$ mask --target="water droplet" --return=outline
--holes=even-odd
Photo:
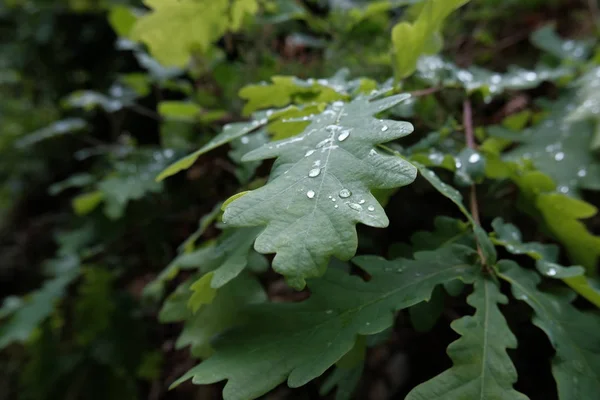
[[[272,115],[273,115],[274,111],[272,110],[267,110],[266,112],[266,116],[269,117]]]
[[[497,74],[496,74],[491,77],[491,82],[496,85],[500,83],[501,83],[502,80],[501,75]]]
[[[457,169],[460,169],[462,166],[462,162],[460,160],[456,159],[455,161],[455,165]]]
[[[315,167],[319,167],[321,164],[321,160],[316,160],[315,162],[314,160],[313,166]]]
[[[359,205],[360,203],[361,205],[365,203],[367,201],[363,199],[359,201]]]
[[[371,205],[370,207],[369,205],[367,209],[369,209],[367,210],[373,212],[375,209],[375,207]]]
[[[550,276],[554,276],[558,273],[557,272],[555,268],[551,268],[547,270],[547,275]]]
[[[341,189],[339,193],[339,197],[343,198],[347,198],[351,196],[352,194],[350,190],[346,189]]]
[[[369,151],[369,155],[372,156],[374,156],[378,154],[376,150],[372,149]]]
[[[306,194],[309,199],[313,199],[315,196],[315,192],[313,190],[309,190]]]
[[[314,168],[309,171],[308,176],[312,178],[316,177],[320,175],[321,169],[319,168]]]
[[[556,161],[560,161],[564,159],[565,154],[563,152],[560,152],[556,153],[554,157]]]
[[[475,153],[468,158],[469,163],[476,163],[480,161],[481,157],[479,154]]]
[[[538,75],[534,72],[527,72],[524,77],[525,77],[526,80],[531,82],[536,80],[537,76]]]
[[[385,132],[390,128],[386,125],[384,125],[381,129],[382,132]]]
[[[350,135],[350,131],[348,130],[346,130],[342,132],[341,133],[338,137],[338,139],[340,142],[346,140],[349,136]]]
[[[309,150],[305,153],[305,157],[309,157],[311,155],[316,151],[314,150]]]
[[[249,138],[245,136],[244,135],[241,139],[241,143],[244,144],[248,144],[249,142]]]
[[[352,209],[353,210],[358,211],[362,211],[362,206],[356,203],[347,202],[348,207]]]
[[[321,148],[332,141],[332,139],[331,138],[327,138],[316,144],[318,145],[314,146],[317,148]]]
[[[344,102],[340,101],[335,101],[333,104],[334,107],[342,107],[344,104]]]
[[[337,209],[339,207],[336,203],[336,205],[334,205],[334,208]]]
[[[585,177],[587,174],[587,170],[585,168],[581,168],[577,173],[578,176],[581,177]]]
[[[559,186],[558,189],[559,192],[565,194],[569,192],[569,188],[568,187],[563,185],[564,186]]]
[[[331,198],[332,202],[336,202],[337,201],[336,198]]]

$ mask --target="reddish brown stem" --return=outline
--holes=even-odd
[[[443,88],[439,87],[433,87],[431,88],[409,92],[410,95],[414,97],[420,97],[428,95],[433,94],[440,91]]]

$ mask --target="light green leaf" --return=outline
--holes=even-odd
[[[239,91],[239,96],[247,101],[242,112],[246,115],[258,110],[274,107],[279,108],[292,104],[296,104],[329,102],[346,99],[349,97],[342,88],[328,86],[325,80],[314,81],[316,80],[304,81],[297,78],[289,76],[272,76],[270,85],[265,83],[246,86]]]
[[[474,291],[467,299],[468,304],[476,309],[475,314],[452,322],[451,327],[462,337],[448,346],[447,351],[453,362],[453,367],[432,379],[418,386],[409,393],[405,400],[465,399],[506,400],[524,400],[529,398],[514,390],[513,385],[517,380],[517,372],[505,349],[517,348],[517,341],[500,311],[498,304],[506,304],[509,300],[500,291],[495,283],[480,276],[475,283]]]
[[[110,24],[115,31],[118,36],[124,37],[128,37],[132,29],[138,18],[134,12],[128,7],[118,4],[111,7],[108,17]]]
[[[159,315],[160,322],[168,323],[184,321],[184,327],[174,346],[179,349],[191,345],[191,352],[195,357],[206,358],[212,354],[211,342],[214,336],[230,328],[246,321],[247,317],[242,311],[247,305],[265,302],[267,298],[266,294],[257,280],[247,275],[241,275],[217,290],[210,303],[202,306],[195,314],[187,308],[192,293],[190,289],[193,279],[187,281],[179,286],[167,299]]]
[[[222,132],[209,141],[207,144],[195,152],[181,159],[170,165],[159,174],[155,180],[159,182],[183,170],[190,168],[200,156],[214,149],[243,136],[266,124],[268,120],[264,119],[259,121],[255,120],[251,122],[237,123],[228,124],[224,126]]]
[[[289,387],[298,387],[321,375],[354,347],[358,335],[372,335],[383,331],[394,324],[394,312],[428,299],[434,287],[449,280],[460,279],[472,283],[480,268],[471,265],[474,255],[474,250],[461,246],[451,246],[432,252],[417,253],[414,260],[387,261],[379,257],[365,256],[355,258],[355,263],[368,272],[371,278],[368,283],[356,276],[350,276],[338,269],[330,268],[323,278],[310,281],[311,297],[306,301],[299,303],[268,304],[247,309],[248,318],[244,324],[224,335],[215,344],[215,355],[194,368],[177,381],[175,385],[189,379],[198,384],[209,384],[228,379],[223,392],[224,400],[250,400],[259,397],[287,379]]]
[[[427,0],[421,10],[419,15],[414,23],[402,22],[395,25],[392,31],[392,36],[394,60],[395,71],[398,79],[402,79],[408,77],[415,71],[419,57],[424,54],[431,54],[439,51],[439,47],[436,49],[429,48],[434,51],[427,51],[428,45],[434,40],[434,36],[441,30],[444,20],[455,10],[466,4],[470,0]]]
[[[158,111],[160,115],[166,118],[178,120],[188,121],[192,121],[196,120],[199,116],[202,110],[200,106],[194,103],[181,101],[163,101],[158,104]]]
[[[563,400],[577,399],[584,400],[595,400],[600,390],[600,331],[600,316],[589,313],[584,313],[571,305],[569,296],[563,294],[543,292],[537,288],[540,279],[536,273],[522,268],[510,261],[501,261],[498,265],[500,272],[499,276],[511,284],[514,297],[527,303],[534,310],[533,323],[545,332],[556,351],[552,364],[552,371],[557,383],[559,398]]]
[[[190,287],[190,289],[193,293],[188,301],[188,306],[195,314],[201,306],[211,303],[216,295],[217,291],[211,287],[211,282],[214,276],[214,272],[209,272],[194,282]]]
[[[257,11],[256,0],[182,0],[178,1],[166,0],[145,0],[145,4],[153,11],[139,18],[131,33],[131,37],[147,44],[153,56],[161,63],[168,66],[183,66],[188,62],[190,55],[194,50],[204,54],[227,30],[236,30],[240,28],[243,17],[249,13],[253,14]]]
[[[305,287],[305,278],[323,275],[330,255],[346,261],[353,256],[357,247],[356,222],[376,227],[386,227],[389,222],[383,209],[369,191],[378,188],[389,188],[407,185],[415,179],[416,169],[402,158],[382,154],[374,149],[374,145],[402,137],[412,132],[412,125],[404,122],[378,120],[371,116],[406,100],[409,95],[398,95],[388,98],[371,102],[364,98],[359,98],[349,103],[334,104],[313,120],[303,134],[264,146],[246,155],[243,160],[252,161],[277,157],[269,183],[229,203],[225,209],[223,221],[234,226],[267,226],[257,239],[255,249],[262,253],[276,253],[272,267],[287,278],[289,284],[297,288]]]
[[[97,207],[101,204],[104,198],[104,194],[100,191],[96,190],[96,191],[81,194],[72,199],[72,206],[74,211],[77,216],[86,215],[93,211]]]

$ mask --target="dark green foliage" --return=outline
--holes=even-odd
[[[0,400],[103,399],[293,399],[522,400],[596,400],[600,391],[600,226],[598,216],[600,181],[600,10],[592,1],[344,0],[7,0],[0,4],[0,304]]]

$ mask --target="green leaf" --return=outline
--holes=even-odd
[[[247,162],[242,162],[242,159],[245,154],[262,146],[269,142],[269,138],[264,130],[257,130],[259,131],[253,132],[231,142],[231,146],[232,150],[228,153],[229,157],[237,164],[235,175],[242,184],[248,183],[254,175],[257,168],[261,165],[261,161]]]
[[[257,280],[247,275],[242,274],[216,291],[210,303],[203,305],[195,314],[186,307],[190,300],[192,293],[190,289],[193,279],[189,280],[182,284],[168,297],[159,314],[159,320],[164,323],[184,321],[184,327],[175,345],[178,350],[191,345],[191,352],[196,357],[207,358],[212,352],[211,342],[214,336],[234,326],[241,324],[247,317],[243,310],[247,305],[265,302],[267,298],[266,294]]]
[[[431,54],[439,51],[439,47],[433,51],[428,51],[427,45],[433,40],[435,35],[441,30],[444,20],[454,11],[468,2],[470,0],[427,0],[415,22],[414,23],[402,22],[394,26],[392,33],[395,72],[398,79],[402,79],[408,77],[415,71],[419,57],[424,54]]]
[[[79,132],[87,127],[87,122],[80,118],[69,118],[57,121],[46,127],[26,135],[15,143],[18,148],[24,148],[46,140],[62,136]]]
[[[552,362],[552,371],[557,383],[559,398],[565,400],[572,399],[591,400],[595,399],[600,391],[600,335],[600,316],[580,311],[570,303],[571,298],[565,294],[544,292],[536,288],[541,280],[536,273],[522,268],[510,261],[501,261],[498,265],[500,272],[499,276],[511,284],[514,297],[527,303],[534,311],[533,323],[545,332],[557,353]]]
[[[590,145],[590,149],[596,152],[600,151],[600,119],[599,115],[600,111],[600,67],[597,67],[585,74],[577,83],[579,88],[578,93],[579,104],[568,116],[568,121],[579,121],[588,120],[594,122],[594,138]],[[595,177],[600,176],[600,164],[596,157],[596,165],[592,167]],[[600,183],[592,178],[588,180],[595,190],[600,190]]]
[[[427,301],[419,303],[414,306],[409,308],[409,315],[413,328],[418,332],[429,332],[435,325],[444,311],[444,290],[440,287],[436,287],[433,292],[431,298]]]
[[[181,101],[163,101],[158,104],[158,113],[162,116],[170,119],[188,121],[192,121],[196,120],[199,116],[202,110],[200,106],[194,103]]]
[[[453,63],[445,61],[437,56],[427,56],[420,59],[417,66],[418,72],[417,76],[432,86],[440,86],[446,88],[462,88],[468,93],[481,92],[486,101],[491,101],[493,97],[501,94],[509,90],[522,90],[535,88],[545,81],[556,81],[573,76],[572,68],[565,67],[553,68],[543,65],[539,65],[533,71],[513,66],[509,67],[508,71],[502,74],[479,67],[460,68]]]
[[[33,292],[24,299],[24,303],[14,309],[12,314],[9,319],[0,326],[0,350],[15,342],[23,342],[27,341],[38,326],[53,313],[55,305],[64,295],[70,283],[74,281],[80,273],[77,269],[72,269],[63,274],[45,282],[43,286],[38,290]]]
[[[394,312],[428,299],[434,287],[450,280],[460,279],[472,283],[480,268],[472,265],[475,255],[473,250],[462,246],[451,246],[432,252],[417,253],[414,260],[387,261],[379,257],[365,256],[355,258],[355,263],[369,273],[371,278],[368,283],[356,276],[350,276],[338,269],[330,268],[323,278],[310,281],[311,297],[306,301],[300,303],[268,304],[247,309],[248,318],[244,324],[222,336],[215,344],[215,355],[194,368],[177,381],[175,385],[189,379],[198,384],[209,384],[227,379],[223,394],[225,400],[249,400],[259,397],[287,379],[289,387],[298,387],[321,375],[355,346],[357,335],[372,335],[383,331],[394,324]]]
[[[335,396],[335,400],[350,400],[354,392],[360,381],[364,367],[366,348],[366,341],[364,336],[359,336],[353,348],[336,363],[336,368],[329,376],[320,388],[319,395],[324,396],[337,386]]]
[[[459,191],[444,182],[431,170],[418,163],[414,163],[423,177],[440,193],[452,201],[467,218],[472,225],[475,237],[481,248],[485,260],[483,260],[487,265],[491,265],[495,264],[497,258],[497,254],[493,244],[487,234],[473,218],[464,205],[462,196]]]
[[[155,180],[159,182],[183,170],[190,168],[200,156],[214,149],[243,136],[253,131],[266,124],[268,120],[264,119],[259,121],[255,120],[251,122],[237,123],[228,124],[224,126],[222,132],[209,141],[207,144],[195,152],[181,159],[170,165],[159,174]]]
[[[475,283],[474,291],[467,299],[468,304],[476,309],[475,314],[452,322],[451,327],[462,337],[450,344],[447,351],[453,362],[453,367],[432,379],[418,386],[409,393],[405,400],[464,399],[507,400],[524,400],[529,398],[514,390],[513,385],[517,380],[517,371],[505,349],[516,349],[517,340],[500,311],[498,304],[506,304],[508,300],[493,281],[480,276]]]
[[[521,233],[516,226],[509,224],[505,224],[501,218],[496,218],[492,224],[498,238],[493,239],[495,244],[504,246],[510,253],[518,255],[525,254],[536,260],[536,266],[539,272],[548,277],[562,280],[579,294],[600,308],[600,286],[594,278],[585,276],[586,270],[581,266],[566,267],[556,264],[558,257],[559,250],[557,246],[537,243],[523,243]]]
[[[370,102],[365,98],[359,98],[349,103],[334,104],[312,121],[303,134],[264,146],[246,155],[243,160],[252,161],[277,157],[269,182],[265,186],[250,192],[228,204],[223,215],[223,221],[234,226],[267,226],[257,239],[255,249],[262,253],[276,253],[272,267],[286,277],[289,284],[297,288],[305,287],[305,278],[323,275],[330,255],[343,260],[349,260],[356,251],[357,241],[355,224],[359,222],[373,227],[387,227],[388,220],[383,209],[369,191],[378,188],[390,188],[407,185],[414,180],[417,171],[411,164],[400,158],[382,154],[375,150],[374,145],[402,137],[412,132],[412,125],[405,122],[376,120],[370,116],[387,109],[409,98],[407,94]]]
[[[258,9],[256,0],[182,0],[178,1],[166,0],[145,0],[145,4],[153,10],[138,19],[131,33],[131,37],[147,44],[153,56],[161,63],[168,66],[183,66],[188,62],[190,55],[194,50],[204,54],[227,30],[236,30],[240,28],[242,19],[246,14],[254,14]]]
[[[546,25],[531,33],[530,40],[534,46],[562,60],[584,61],[589,54],[590,47],[590,43],[582,41],[572,40],[564,40],[557,35],[554,25]]]
[[[561,193],[577,196],[578,189],[600,189],[600,159],[589,150],[594,131],[592,125],[586,122],[576,122],[567,118],[570,108],[573,103],[572,97],[566,96],[553,103],[548,109],[548,116],[536,126],[526,130],[519,134],[520,144],[516,149],[507,153],[504,158],[511,161],[530,162],[539,170],[553,179],[558,186],[557,190]]]

